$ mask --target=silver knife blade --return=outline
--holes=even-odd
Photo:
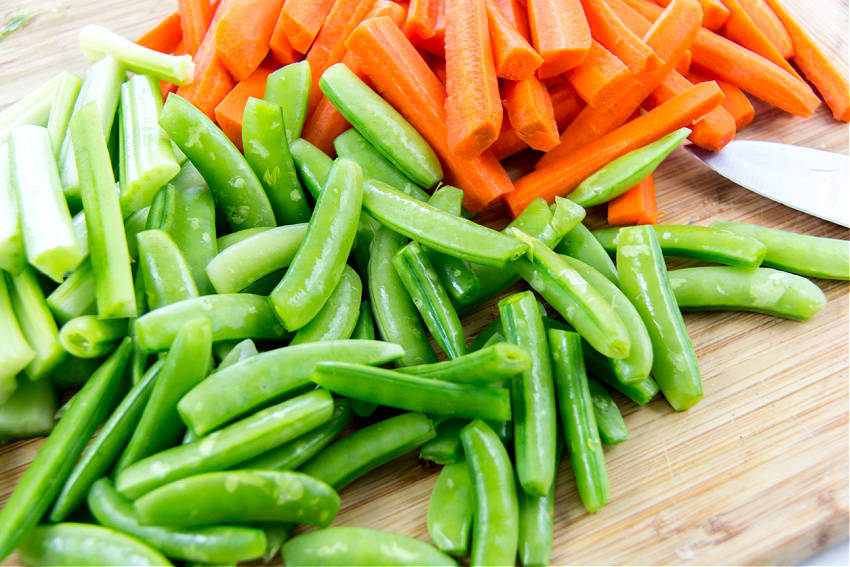
[[[846,155],[794,145],[763,141],[738,140],[730,142],[722,151],[713,152],[691,145],[684,147],[696,157],[720,174],[741,186],[780,203],[801,211],[847,227],[850,226],[850,158]]]

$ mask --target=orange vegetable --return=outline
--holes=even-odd
[[[777,15],[764,0],[738,0],[738,2],[743,9],[781,55],[784,59],[788,59],[792,57],[794,53],[793,43],[789,33]]]
[[[135,43],[144,47],[163,53],[170,54],[174,52],[182,40],[182,30],[179,12],[173,12],[140,36]]]
[[[532,148],[541,151],[548,151],[559,143],[559,132],[556,120],[552,99],[544,83],[535,77],[520,81],[504,81],[505,104],[509,123],[519,139]]]
[[[699,83],[709,81],[715,81],[724,93],[725,97],[720,105],[729,112],[735,120],[736,130],[740,130],[752,122],[754,115],[754,107],[741,89],[727,82],[708,75],[696,70],[692,69],[686,77],[693,83]]]
[[[635,75],[657,69],[662,66],[663,62],[653,50],[636,34],[620,18],[604,0],[581,0],[593,38],[619,58],[629,69]]]
[[[221,129],[238,149],[242,150],[242,127],[244,110],[249,98],[263,98],[267,81],[268,75],[276,69],[265,66],[260,66],[247,78],[236,85],[215,108],[216,121]]]
[[[282,34],[286,36],[289,44],[295,50],[303,54],[307,53],[323,25],[323,24],[334,4],[334,0],[287,0],[280,14],[279,24]]]
[[[216,51],[236,81],[242,81],[252,74],[264,60],[270,49],[270,40],[284,0],[239,0],[223,15],[217,26],[215,35]]]
[[[716,31],[720,30],[727,20],[730,14],[729,9],[725,6],[721,0],[700,0],[703,11],[703,15],[702,26],[712,31]],[[669,4],[671,0],[654,0],[658,5],[665,7]]]
[[[182,37],[188,54],[194,57],[200,45],[204,38],[211,21],[213,12],[212,8],[208,0],[178,0],[177,3],[182,32]]]
[[[591,106],[596,107],[616,102],[628,90],[640,88],[640,84],[622,61],[597,42],[593,41],[587,56],[581,64],[564,73],[564,77],[574,88],[577,94]]]
[[[657,212],[654,177],[651,172],[647,177],[624,193],[609,201],[607,205],[607,214],[608,224],[615,226],[638,225],[657,225],[657,219],[663,212]]]
[[[685,75],[689,72],[692,60],[692,55],[689,49],[680,59],[677,63],[675,69],[678,72],[683,75]]]
[[[528,0],[527,4],[529,21],[533,45],[544,61],[538,71],[538,76],[542,79],[558,75],[580,64],[583,60],[591,46],[591,35],[580,0]]]
[[[723,97],[722,91],[714,83],[702,83],[677,96],[649,112],[621,126],[615,130],[583,146],[555,161],[522,177],[515,182],[515,190],[504,197],[513,217],[519,215],[531,201],[539,197],[553,203],[555,197],[566,195],[588,176],[607,164],[631,151],[651,143],[680,128],[690,126],[693,122],[718,105]]]
[[[508,20],[528,41],[531,37],[528,19],[528,12],[526,6],[528,0],[493,0],[493,2],[505,16]]]
[[[440,2],[436,0],[411,0],[407,13],[407,19],[404,25],[404,32],[413,45],[418,45],[434,36],[436,32],[437,15]]]
[[[269,48],[276,62],[281,66],[293,63],[301,60],[304,56],[292,47],[290,41],[285,32],[283,25],[283,11],[282,9],[275,24],[273,32],[269,41]]]
[[[446,64],[445,59],[434,55],[430,55],[428,59],[430,68],[445,87],[447,78]]]
[[[446,4],[446,36],[445,41],[447,78],[446,87],[447,96],[446,109],[449,147],[462,159],[471,160],[488,148],[498,137],[502,119],[502,106],[488,32],[487,12],[485,0],[452,0]]]
[[[417,47],[441,58],[445,57],[444,41],[445,39],[445,0],[432,0],[435,7],[436,12],[434,29],[434,33],[430,38],[421,41]]]
[[[507,17],[493,0],[486,0],[486,10],[491,44],[496,73],[498,77],[514,81],[523,80],[534,74],[541,65],[543,60],[511,21]]]
[[[498,201],[502,195],[513,189],[510,179],[502,166],[489,150],[472,160],[463,160],[453,153],[448,145],[445,108],[446,94],[443,86],[410,42],[388,17],[368,19],[360,24],[348,38],[345,46],[360,59],[366,73],[379,93],[403,115],[423,136],[437,153],[446,173],[446,182],[464,190],[464,205],[472,212],[478,212]]]

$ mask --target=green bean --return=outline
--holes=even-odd
[[[302,327],[316,316],[338,283],[353,243],[362,202],[363,182],[360,167],[350,160],[339,158],[334,163],[318,199],[303,242],[280,283],[271,294],[270,298],[278,318],[287,330],[294,331]]]
[[[643,319],[649,333],[653,348],[653,360],[652,373],[666,399],[676,411],[684,411],[698,402],[704,396],[698,361],[669,281],[666,267],[655,232],[650,225],[623,228],[619,236],[617,263],[620,269],[620,279],[621,289],[634,305]]]
[[[127,319],[100,319],[93,315],[86,315],[73,319],[62,326],[58,336],[60,344],[70,355],[81,358],[97,358],[110,353],[127,334],[128,326]]]
[[[172,565],[164,556],[137,539],[105,527],[87,524],[63,523],[59,524],[37,526],[20,547],[20,555],[26,565],[63,566],[85,565],[94,566],[168,566]]]
[[[55,94],[65,75],[70,75],[71,73],[64,72],[57,75],[0,112],[0,145],[6,143],[12,130],[22,125],[31,124],[45,126],[48,120]]]
[[[327,177],[333,164],[334,160],[318,148],[305,140],[298,138],[290,142],[290,151],[300,179],[305,188],[307,188],[313,198],[317,200]]]
[[[461,438],[472,481],[474,498],[471,562],[473,566],[515,565],[518,543],[518,503],[513,468],[506,450],[496,433],[483,421],[475,420],[461,431]]]
[[[204,270],[208,264],[217,254],[217,246],[215,220],[215,199],[205,180],[191,162],[187,162],[172,182],[175,187],[175,210],[174,219],[169,234],[182,252],[191,272],[200,295],[208,295],[215,292]]]
[[[850,243],[846,240],[818,237],[769,228],[747,223],[713,221],[710,226],[755,238],[765,244],[767,249],[762,265],[769,268],[773,268],[805,276],[829,279],[846,280],[850,279]]]
[[[9,398],[4,403],[0,404],[0,436],[21,439],[48,435],[52,431],[56,421],[54,417],[57,407],[57,400],[53,385],[49,380],[41,380],[33,381],[23,378]]]
[[[486,419],[502,421],[511,419],[510,397],[507,389],[483,387],[440,381],[403,374],[397,371],[344,362],[318,362],[311,376],[311,380],[335,393],[348,397],[399,409],[451,416]]]
[[[472,353],[482,349],[496,333],[501,334],[502,328],[501,320],[497,314],[496,318],[485,327],[478,332],[468,346],[468,352]]]
[[[356,325],[362,298],[362,283],[355,270],[346,264],[343,269],[340,280],[325,304],[313,319],[299,329],[289,344],[295,345],[313,342],[332,340],[341,340],[350,338]]]
[[[258,412],[251,416],[189,443],[171,448],[137,462],[118,473],[115,484],[120,494],[128,498],[135,499],[152,490],[188,476],[227,469],[240,462],[246,461],[313,429],[330,419],[333,409],[332,399],[327,391],[319,389]]]
[[[297,175],[289,147],[282,107],[276,103],[252,97],[248,99],[244,112],[242,134],[245,157],[259,178],[268,197],[278,225],[309,222],[311,210]]]
[[[425,140],[402,115],[343,64],[338,63],[327,69],[322,75],[319,81],[319,86],[323,93],[349,122],[388,160],[417,184],[426,188],[434,187],[443,177],[443,171],[436,153]]]
[[[389,532],[372,529],[340,526],[317,530],[301,534],[285,543],[281,552],[289,565],[326,567],[359,566],[367,565],[374,566],[455,566],[459,565],[452,558],[428,544],[413,538]]]
[[[555,376],[555,381],[561,420],[580,498],[588,512],[594,513],[608,502],[610,495],[609,482],[598,428],[596,421],[582,355],[580,336],[576,333],[553,329],[548,332]]]
[[[604,386],[596,380],[588,379],[589,390],[593,407],[594,414],[601,439],[605,444],[610,446],[625,442],[628,438],[628,432],[620,410]]]
[[[0,269],[5,270],[15,275],[21,272],[26,262],[26,253],[24,248],[23,235],[16,197],[11,180],[11,165],[9,159],[9,149],[7,143],[1,143],[0,148]]]
[[[404,350],[404,356],[395,365],[403,367],[436,362],[437,357],[429,340],[419,313],[410,297],[392,263],[392,259],[407,242],[406,238],[386,227],[381,227],[376,234],[371,246],[367,280],[376,328],[380,336],[384,341],[400,345]]]
[[[401,372],[425,378],[442,380],[459,383],[484,386],[502,382],[517,374],[527,371],[532,367],[532,358],[524,347],[509,343],[498,343],[478,350],[452,360],[398,369]]]
[[[37,352],[31,348],[21,330],[10,299],[9,286],[12,282],[0,271],[0,342],[3,346],[0,356],[0,406],[12,396],[17,386],[16,376],[34,360]]]
[[[163,230],[156,229],[143,231],[137,235],[139,254],[139,262],[147,306],[153,310],[184,300],[198,297],[198,291],[187,262],[172,238]]]
[[[61,483],[71,469],[92,435],[108,412],[122,385],[123,371],[132,349],[131,340],[127,338],[76,395],[69,410],[56,425],[45,443],[36,455],[0,512],[0,557],[6,558],[35,527],[61,488]]]
[[[75,357],[68,355],[64,361],[54,368],[54,369],[47,377],[56,388],[68,388],[79,389],[94,373],[101,364],[105,361],[106,357],[87,359]]]
[[[749,267],[757,267],[762,263],[767,249],[763,243],[752,237],[717,228],[686,225],[658,225],[654,227],[664,257],[685,258],[711,262]],[[610,228],[592,232],[594,236],[610,256],[616,256],[618,228]]]
[[[241,362],[259,354],[259,352],[253,340],[249,339],[245,339],[235,343],[226,355],[219,357],[221,361],[218,366],[217,370],[222,370],[227,367]],[[226,343],[219,343],[220,346]]]
[[[302,61],[284,66],[269,75],[266,85],[264,99],[282,106],[287,139],[290,144],[300,136],[306,118],[311,87],[311,67],[306,61]]]
[[[437,435],[421,447],[419,456],[420,460],[428,460],[438,464],[446,465],[463,461],[463,451],[460,439],[460,430],[468,424],[470,420],[464,419],[452,418],[437,424]],[[438,544],[439,549],[447,550]]]
[[[468,549],[473,517],[473,490],[469,467],[464,460],[444,465],[430,496],[427,513],[427,527],[429,535],[437,548],[451,555],[462,556],[466,554]]]
[[[509,296],[499,302],[499,310],[506,340],[527,351],[531,362],[530,367],[521,373],[515,374],[511,381],[511,395],[514,420],[514,447],[517,477],[525,492],[540,497],[547,494],[554,475],[555,466],[557,418],[555,406],[554,384],[546,332],[533,292],[528,291]]]
[[[49,115],[45,125],[48,131],[54,154],[58,154],[65,138],[69,121],[82,84],[82,79],[75,73],[61,73],[59,82],[54,93]]]
[[[617,268],[611,258],[591,231],[582,224],[579,224],[565,236],[561,243],[553,249],[560,254],[573,257],[592,267],[603,275],[614,284],[619,286],[619,278]]]
[[[360,476],[404,454],[411,452],[433,437],[435,433],[433,422],[422,413],[404,413],[364,427],[333,443],[300,467],[298,471],[323,481],[338,491]]]
[[[546,566],[550,565],[553,538],[554,506],[556,484],[556,477],[550,485],[549,491],[543,496],[534,496],[522,491],[520,486],[517,491],[519,514],[518,537],[518,549],[521,566]],[[560,461],[564,445],[563,436],[559,429],[557,442],[556,463]],[[557,467],[554,473],[557,478]]]

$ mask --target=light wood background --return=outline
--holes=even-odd
[[[705,399],[687,413],[675,414],[661,398],[642,408],[618,396],[632,437],[621,445],[606,449],[612,502],[591,517],[581,507],[567,459],[561,463],[557,489],[553,565],[732,565],[795,564],[848,538],[848,283],[815,279],[829,299],[827,306],[808,322],[799,323],[757,314],[719,312],[684,315],[699,358],[705,386]],[[174,0],[1,0],[0,19],[25,10],[43,10],[25,28],[0,41],[0,110],[62,70],[84,73],[86,63],[77,45],[76,32],[85,23],[100,23],[132,39],[176,7]],[[713,220],[744,221],[812,235],[848,239],[848,230],[774,203],[729,183],[679,148],[657,171],[658,202],[664,223],[707,225]],[[373,472],[342,490],[343,508],[335,523],[386,529],[429,541],[425,525],[427,502],[438,472],[409,455]],[[848,153],[848,125],[835,122],[824,106],[811,119],[798,119],[756,101],[758,117],[738,137],[779,141]],[[848,62],[848,6],[846,0],[785,0],[789,7],[846,73]],[[5,501],[43,441],[33,440],[0,445],[0,505]],[[465,318],[470,338],[497,315],[494,300]],[[587,223],[593,228],[604,226],[604,209],[591,211]],[[503,214],[489,213],[485,221],[497,227],[507,222]],[[2,564],[17,564],[16,554]]]

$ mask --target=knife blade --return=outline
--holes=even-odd
[[[739,185],[777,202],[801,211],[844,226],[850,226],[850,158],[846,155],[794,145],[765,141],[738,140],[730,142],[722,151],[708,151],[693,145],[684,146],[688,151],[715,171]]]

